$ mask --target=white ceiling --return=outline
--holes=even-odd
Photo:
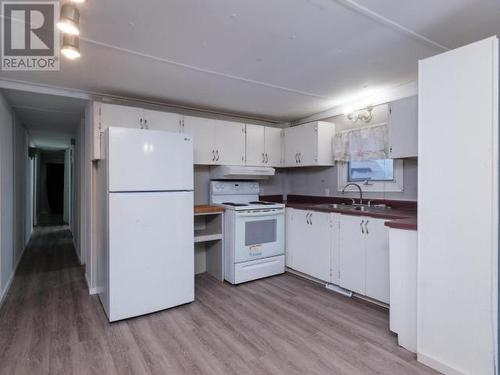
[[[86,104],[85,100],[52,95],[42,94],[13,90],[3,90],[2,92],[13,109],[17,117],[30,134],[30,139],[34,146],[46,149],[66,149],[70,144],[71,138],[75,138],[77,129],[80,123]]]
[[[1,72],[0,77],[101,93],[218,110],[277,120],[292,120],[328,109],[346,97],[353,96],[364,88],[375,89],[400,85],[416,79],[418,60],[442,52],[444,47],[453,48],[500,32],[500,3],[496,0],[428,0],[410,1],[376,0],[189,0],[176,1],[150,0],[146,2],[117,0],[89,1],[81,7],[82,39],[81,47],[83,55],[79,61],[62,61],[60,72]]]

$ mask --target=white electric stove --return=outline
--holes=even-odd
[[[224,241],[225,271],[225,279],[231,283],[236,284],[279,274],[285,272],[285,235],[284,231],[285,211],[285,205],[280,203],[266,202],[259,201],[259,186],[258,182],[242,181],[210,181],[210,200],[212,204],[220,204],[226,207]]]

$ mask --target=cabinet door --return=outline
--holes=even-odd
[[[318,127],[317,123],[309,123],[302,125],[298,126],[298,133],[297,133],[299,144],[298,150],[299,154],[299,165],[302,166],[316,165],[318,160]]]
[[[385,303],[389,303],[389,297],[390,293],[389,282],[390,277],[389,272],[389,228],[384,225],[384,220],[370,218],[366,218],[365,229],[366,227],[366,294],[367,296]]]
[[[103,131],[109,127],[117,127],[136,128],[140,128],[143,111],[141,108],[101,103],[100,106],[100,115],[101,129]]]
[[[331,261],[331,266],[330,264],[331,272],[331,277],[330,281],[331,283],[339,285],[340,281],[340,270],[339,266],[340,252],[339,248],[340,228],[340,223],[339,223],[341,215],[336,213],[337,214],[332,214],[332,223],[331,234],[332,238]]]
[[[284,129],[285,153],[285,165],[289,167],[295,167],[299,166],[298,162],[297,160],[301,141],[300,138],[300,133],[301,131],[297,125],[296,127],[292,127]]]
[[[186,116],[184,119],[184,132],[193,136],[194,164],[201,164],[210,165],[216,163],[215,146],[215,120]]]
[[[356,216],[340,215],[339,246],[339,273],[340,286],[347,289],[360,294],[365,294],[365,272],[366,268],[365,251],[365,243],[364,224],[367,218]]]
[[[398,158],[417,157],[418,153],[418,96],[414,96],[390,103],[390,124],[389,128],[390,136],[390,141],[389,156],[394,159]]]
[[[235,122],[217,121],[216,124],[216,164],[221,165],[245,165],[245,124]]]
[[[246,165],[251,166],[261,166],[265,165],[265,136],[266,134],[264,126],[254,125],[246,124]]]
[[[306,240],[310,244],[306,249],[309,253],[308,271],[306,273],[315,278],[326,282],[330,282],[331,276],[332,235],[331,220],[331,213],[314,212],[310,212],[309,219],[310,230],[308,232],[309,235]]]
[[[286,208],[285,213],[286,220],[285,227],[285,248],[286,254],[285,258],[286,262],[286,266],[290,268],[294,268],[293,263],[293,256],[296,240],[297,231],[294,225],[293,217],[296,210],[290,208]]]
[[[178,114],[158,111],[148,110],[144,110],[144,118],[145,124],[148,129],[154,130],[158,130],[174,132],[181,132],[181,122],[182,116]]]
[[[311,211],[301,210],[293,210],[292,225],[291,229],[294,233],[290,236],[292,252],[292,265],[290,268],[308,275],[311,270],[311,265],[310,267],[312,253],[311,250],[312,246],[309,242],[310,237],[311,227],[308,223],[308,216]]]
[[[282,166],[282,159],[283,155],[282,153],[283,149],[282,140],[282,129],[273,127],[265,127],[265,147],[266,161],[266,165],[273,167],[278,167]]]

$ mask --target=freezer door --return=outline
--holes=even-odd
[[[193,192],[164,193],[154,192],[152,193],[111,193],[109,201],[109,320],[114,321],[150,313],[194,301],[194,253]]]
[[[109,169],[109,192],[136,191],[154,191],[193,190],[193,148],[191,136],[186,134],[159,131],[111,127],[107,131],[107,153]]]

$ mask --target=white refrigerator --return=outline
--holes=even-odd
[[[162,310],[194,301],[194,250],[193,207],[193,145],[190,135],[159,131],[119,128],[109,128],[106,132],[104,165],[106,201],[101,205],[106,207],[104,227],[105,245],[100,258],[100,267],[102,287],[99,296],[109,320],[116,321]]]

